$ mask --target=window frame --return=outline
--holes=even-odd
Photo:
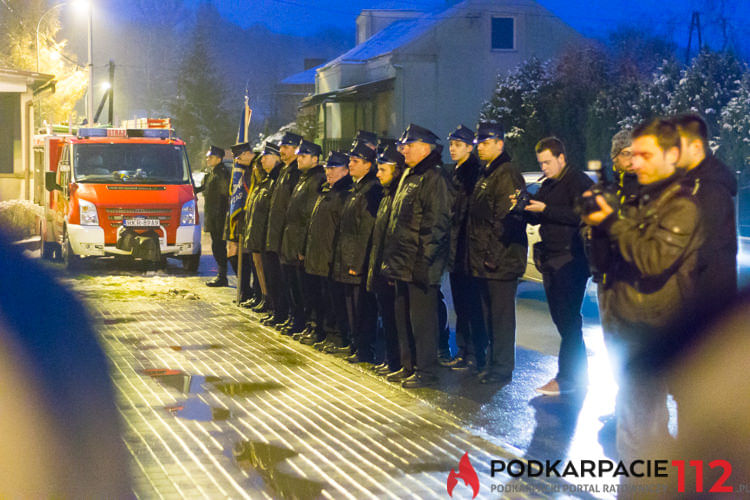
[[[493,52],[510,52],[517,51],[518,40],[517,39],[517,16],[509,15],[490,15],[490,50]],[[512,20],[512,48],[497,48],[493,46],[494,42],[494,19],[508,19]]]

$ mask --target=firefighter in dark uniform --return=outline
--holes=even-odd
[[[372,244],[368,266],[367,290],[375,294],[383,329],[385,344],[385,358],[384,362],[374,367],[374,371],[380,375],[386,375],[397,372],[401,367],[401,356],[395,319],[395,287],[393,282],[383,277],[381,271],[383,248],[393,200],[402,173],[405,167],[404,158],[395,145],[387,145],[377,157],[377,177],[383,187],[383,197],[380,202],[373,229]]]
[[[446,177],[440,166],[441,160],[437,148],[437,135],[412,123],[402,135],[401,146],[407,168],[401,178],[394,198],[383,251],[382,275],[396,283],[395,310],[400,349],[402,354],[402,369],[388,376],[389,381],[401,381],[405,388],[422,387],[436,382],[438,322],[438,294],[442,276],[449,256],[450,206],[451,195]],[[414,356],[405,356],[413,350]]]
[[[473,151],[474,131],[461,124],[448,136],[450,156],[456,163],[451,176],[451,181],[454,193],[453,214],[450,237],[451,249],[449,265],[451,290],[456,317],[456,342],[458,350],[456,357],[446,365],[457,371],[476,370],[484,368],[487,340],[477,288],[473,284],[469,267],[467,227],[468,223],[468,205],[481,170],[481,166]]]
[[[252,182],[252,167],[256,154],[248,142],[235,144],[231,148],[234,159],[234,167],[230,175],[229,207],[224,230],[224,234],[229,246],[233,247],[235,253],[229,252],[228,260],[238,278],[237,285],[240,291],[239,303],[249,299],[251,267],[249,253],[243,249],[243,265],[240,273],[238,255],[240,238],[244,236],[245,220],[245,204],[247,200]]]
[[[333,277],[335,281],[344,285],[345,301],[349,326],[353,342],[352,354],[346,359],[353,363],[372,363],[375,359],[375,340],[377,324],[377,305],[374,295],[366,290],[367,262],[371,247],[373,226],[382,194],[382,187],[377,179],[374,164],[376,154],[374,146],[363,141],[356,143],[349,153],[349,171],[354,183],[344,208],[339,225],[339,231],[333,265]]]
[[[479,158],[485,162],[469,202],[467,231],[469,240],[468,244],[469,266],[481,299],[483,318],[489,341],[489,350],[486,365],[479,373],[480,384],[510,382],[515,364],[515,299],[518,281],[525,271],[528,245],[523,214],[511,211],[511,196],[518,190],[525,190],[525,183],[519,171],[504,148],[504,131],[501,124],[484,122],[479,124],[475,137]]]
[[[308,323],[312,320],[311,295],[320,293],[306,277],[304,271],[304,257],[307,229],[312,211],[325,178],[324,170],[319,161],[322,151],[319,145],[302,139],[296,152],[298,167],[300,174],[298,181],[291,195],[287,209],[286,222],[282,238],[281,255],[282,264],[290,269],[289,276],[291,291],[291,311],[292,323],[281,331],[286,335],[294,335],[296,341],[301,338],[303,330],[307,329],[306,334],[314,327]]]
[[[225,153],[223,149],[212,145],[206,155],[207,171],[203,185],[195,191],[204,193],[204,225],[203,230],[211,236],[211,249],[218,268],[217,275],[213,280],[206,282],[207,286],[215,287],[228,285],[227,274],[227,256],[226,241],[224,237],[224,226],[228,211],[229,195],[230,173],[222,161]]]
[[[314,330],[300,339],[302,343],[330,353],[347,352],[351,343],[344,303],[343,286],[334,282],[331,276],[332,266],[340,219],[346,200],[351,193],[352,181],[348,168],[349,158],[344,152],[331,151],[325,164],[326,182],[323,186],[313,208],[307,230],[304,266],[304,270],[311,285],[317,291],[312,298],[313,315],[316,319]],[[336,330],[336,335],[329,335],[327,331]]]
[[[269,291],[269,284],[266,278],[264,260],[266,234],[271,191],[274,183],[277,179],[282,166],[279,156],[278,146],[270,142],[265,145],[260,157],[260,162],[263,175],[253,194],[250,207],[248,228],[246,234],[245,247],[251,253],[260,285],[263,291],[263,300],[252,309],[258,313],[269,313],[273,308],[273,303]]]
[[[271,191],[266,240],[266,251],[268,267],[266,273],[273,298],[274,312],[268,315],[260,321],[264,324],[280,328],[287,325],[289,318],[289,300],[290,289],[288,283],[287,276],[282,270],[280,258],[282,236],[286,221],[286,212],[291,194],[299,177],[296,158],[296,150],[302,139],[299,135],[287,131],[281,139],[279,150],[281,160],[284,164]]]

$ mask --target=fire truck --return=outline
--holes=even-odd
[[[180,259],[185,269],[191,272],[197,271],[201,250],[201,233],[197,201],[184,141],[174,136],[168,120],[148,120],[143,128],[79,128],[75,134],[48,134],[34,138],[37,148],[44,156],[44,185],[48,193],[43,195],[45,212],[40,229],[43,259],[59,258],[69,269],[89,257],[118,256],[163,264],[167,256]]]

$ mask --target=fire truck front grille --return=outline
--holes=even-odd
[[[124,219],[138,218],[159,219],[161,225],[167,228],[170,224],[171,210],[163,208],[105,208],[108,222],[113,226],[121,226]]]

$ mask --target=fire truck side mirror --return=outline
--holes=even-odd
[[[56,183],[56,172],[45,172],[45,187],[47,191],[51,191],[58,190],[62,191],[62,187]]]

